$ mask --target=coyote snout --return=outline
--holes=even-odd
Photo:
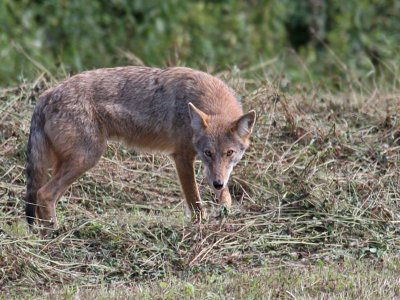
[[[192,213],[199,219],[203,215],[199,192],[195,181],[194,162],[196,156],[204,163],[206,176],[209,183],[214,189],[221,204],[230,206],[231,200],[227,186],[228,179],[233,168],[240,160],[249,144],[249,140],[255,121],[255,111],[243,114],[241,106],[231,89],[219,79],[203,72],[181,67],[162,69],[142,67],[120,67],[122,68],[102,69],[85,72],[74,76],[42,94],[33,114],[28,144],[26,173],[27,173],[26,213],[29,224],[33,224],[37,216],[43,226],[55,227],[57,223],[55,208],[59,199],[73,182],[98,162],[110,139],[122,140],[128,145],[137,149],[163,152],[169,154],[173,158],[186,202]],[[48,167],[52,167],[52,178],[48,181]]]
[[[213,187],[217,190],[223,189],[222,188],[226,185],[220,181],[220,180],[217,180],[213,181]]]

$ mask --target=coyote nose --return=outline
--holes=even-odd
[[[222,181],[217,180],[213,182],[213,186],[218,190],[222,189],[223,185],[221,182]]]

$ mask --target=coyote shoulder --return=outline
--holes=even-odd
[[[195,181],[194,162],[196,155],[204,164],[206,177],[216,193],[220,203],[230,207],[231,199],[227,186],[228,179],[233,167],[238,163],[248,146],[256,115],[254,111],[243,114],[241,106],[232,90],[219,79],[201,71],[180,67],[162,69],[143,67],[120,67],[88,71],[74,76],[43,93],[33,113],[27,151],[27,163],[26,216],[30,225],[37,217],[43,226],[53,228],[57,226],[56,205],[59,199],[74,181],[97,163],[106,147],[107,140],[116,139],[124,141],[127,145],[139,150],[163,152],[171,155],[174,160],[184,196],[191,211],[196,217],[201,217],[202,210],[199,192]],[[52,166],[52,178],[48,181],[47,170]]]

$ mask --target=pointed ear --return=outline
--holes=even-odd
[[[189,102],[188,105],[189,109],[189,113],[191,121],[191,126],[193,130],[197,133],[207,128],[208,124],[208,121],[209,117],[204,113],[193,105],[193,104]]]
[[[253,110],[241,116],[234,124],[233,129],[233,130],[237,132],[238,135],[242,138],[249,137],[252,132],[253,128],[256,118],[256,114],[254,110]]]

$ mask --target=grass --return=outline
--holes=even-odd
[[[162,280],[143,283],[138,281],[133,285],[128,286],[124,284],[113,283],[109,285],[99,285],[87,284],[83,286],[67,286],[50,288],[46,295],[50,299],[72,299],[76,298],[87,299],[152,299],[156,298],[171,299],[291,299],[303,298],[314,299],[327,299],[334,295],[338,298],[377,299],[394,299],[399,297],[400,293],[398,278],[398,264],[389,266],[382,263],[377,264],[371,268],[371,264],[367,262],[350,262],[346,260],[342,262],[332,263],[328,266],[323,263],[307,266],[294,262],[290,264],[272,266],[240,272],[227,267],[222,274],[193,274],[189,277],[185,274],[170,276]],[[38,294],[29,294],[33,299],[42,297]]]
[[[64,196],[57,208],[61,229],[50,239],[45,239],[28,232],[23,213],[25,151],[31,114],[39,94],[54,83],[43,77],[14,88],[5,88],[0,91],[0,299],[16,298],[83,299],[148,299],[159,298],[216,299],[369,298],[392,299],[400,297],[399,267],[400,263],[400,171],[400,98],[396,92],[366,87],[356,90],[351,88],[345,93],[332,94],[316,87],[279,87],[277,82],[243,79],[238,72],[219,74],[244,97],[244,107],[256,109],[259,116],[250,149],[235,170],[230,182],[234,205],[227,218],[218,218],[219,209],[210,190],[202,179],[200,163],[198,167],[198,180],[203,198],[211,215],[207,222],[194,226],[185,215],[181,194],[172,162],[168,157],[160,155],[139,155],[118,144],[111,143],[101,162],[75,183]]]

